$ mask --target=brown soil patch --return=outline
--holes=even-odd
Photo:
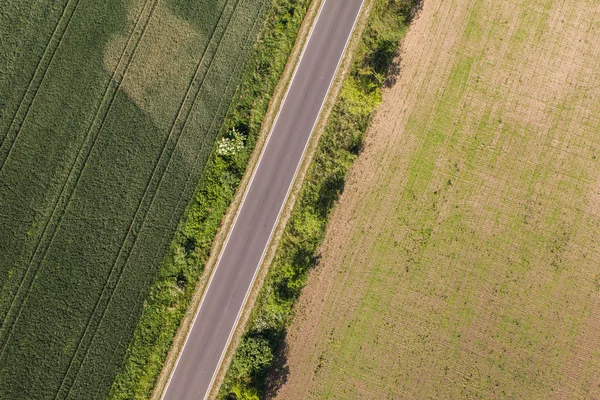
[[[427,1],[402,46],[401,72],[394,86],[386,91],[364,148],[348,179],[346,189],[334,211],[322,251],[321,265],[311,274],[288,334],[287,361],[290,375],[278,395],[282,399],[371,398],[600,398],[600,274],[598,234],[600,227],[600,129],[599,7],[595,1],[555,0],[509,1],[473,0]]]

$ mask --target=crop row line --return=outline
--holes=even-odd
[[[264,11],[264,5],[268,3],[271,0],[265,0],[263,4],[259,10],[258,17],[255,21],[253,25],[251,30],[252,34],[248,36],[245,47],[246,49],[249,41],[255,36],[254,33],[256,33],[256,24],[260,18],[260,14]],[[182,190],[177,203],[176,207],[174,207],[174,211],[170,219],[169,226],[172,226],[175,222],[173,221],[177,214],[176,210],[178,210],[182,201],[186,196],[184,196],[184,191]],[[202,144],[201,150],[197,154],[192,165],[196,166],[199,164],[200,158],[203,153],[202,151],[205,147],[206,141],[206,137]],[[191,171],[188,175],[185,186],[185,188],[189,187],[191,179],[193,178],[195,171]],[[213,130],[215,119],[214,117],[209,128],[209,132]],[[232,74],[229,81],[228,80],[226,91],[229,86],[234,74]],[[218,109],[220,109],[224,99],[222,99],[219,104]],[[235,70],[239,66],[239,62],[234,69]],[[162,244],[159,248],[161,248],[164,244],[164,240]],[[159,251],[157,250],[157,256]]]
[[[225,30],[219,38],[205,73],[198,79],[209,49],[219,25],[227,8],[228,1],[224,6],[206,47],[196,67],[174,119],[162,149],[143,194],[119,251],[110,271],[109,276],[98,299],[77,347],[73,355],[55,398],[58,398],[79,353],[83,346],[85,351],[73,379],[73,383],[78,379],[79,373],[90,348],[89,344],[93,341],[104,318],[136,243],[145,223],[169,166],[175,149],[178,144],[189,117],[192,108],[211,68],[235,13],[240,0],[236,0],[225,26]],[[96,326],[89,340],[85,340],[92,325]],[[97,323],[93,323],[99,308],[103,308]],[[68,398],[74,385],[71,384],[64,398]],[[150,190],[157,176],[156,189]],[[117,275],[114,284],[110,284],[115,274]],[[141,211],[141,221],[137,222]],[[119,261],[125,253],[123,261]],[[146,200],[150,192],[150,198]],[[122,267],[118,268],[119,263]],[[104,306],[100,306],[104,302]],[[87,346],[84,342],[88,342]]]
[[[5,322],[0,329],[0,357],[4,352],[6,344],[19,317],[21,309],[30,292],[37,270],[42,263],[61,223],[69,202],[79,182],[83,170],[92,151],[119,89],[136,51],[139,43],[144,35],[149,22],[159,0],[155,0],[140,31],[139,27],[147,5],[150,0],[146,0],[140,12],[111,76],[106,85],[102,99],[85,137],[71,166],[69,172],[58,197],[32,254],[17,290],[5,314]],[[16,301],[24,296],[17,309],[15,317],[11,323],[10,317]],[[133,46],[127,57],[128,50],[134,36],[138,36]],[[37,254],[41,254],[40,262],[35,262]],[[2,338],[2,330],[8,330],[3,340]],[[122,61],[127,58],[126,63],[122,66]],[[25,291],[20,295],[25,284]],[[31,273],[32,267],[36,270]],[[59,209],[59,215],[55,218]]]
[[[184,194],[189,187],[190,183],[198,168],[189,173],[184,186],[179,196],[178,201],[170,217],[168,227],[172,227],[173,224],[178,222],[176,218],[178,214],[177,210],[181,207],[181,201],[185,198]],[[260,16],[265,9],[265,5],[271,0],[264,0],[250,30],[251,34],[247,36],[245,47],[243,48],[247,50],[249,42],[255,37],[257,23],[260,19]],[[232,83],[236,76],[236,72],[245,58],[239,57],[234,69],[227,82],[224,92],[227,93]],[[193,166],[198,166],[206,144],[210,138],[208,134],[204,139],[200,150],[194,159]],[[222,108],[223,102],[228,98],[222,97],[217,108],[217,112],[211,122],[208,132],[212,131]],[[157,259],[165,245],[165,241],[172,239],[171,237],[164,236],[160,244],[157,248],[153,259]],[[113,355],[111,359],[115,358],[119,350],[124,337],[121,338],[113,351]],[[136,303],[135,308],[136,310],[140,303],[144,300],[144,296],[138,296],[138,300]],[[132,319],[136,313],[131,313],[128,318],[126,326],[130,324]],[[94,336],[91,340],[93,342]]]
[[[197,170],[205,167],[203,165],[202,168],[197,168],[190,172],[187,177],[186,182],[181,191],[176,205],[173,209],[169,222],[168,227],[172,227],[174,223],[178,222],[177,216],[183,199],[188,198],[184,195],[190,187],[190,183],[192,179],[196,174]],[[259,10],[258,16],[255,20],[249,35],[248,34],[244,49],[248,50],[248,44],[256,35],[257,22],[261,20],[260,16],[265,10],[265,6],[271,0],[263,0],[262,6]],[[246,59],[244,57],[240,57],[234,68],[234,72],[231,74],[224,91],[227,93],[233,80],[236,76],[236,72],[241,65],[241,61]],[[199,162],[207,141],[211,137],[208,134],[203,141],[201,148],[194,159],[193,166],[200,166]],[[164,236],[160,244],[157,248],[153,259],[157,259],[165,245],[167,240],[172,240],[171,237]],[[118,343],[115,347],[111,359],[115,359],[122,343],[123,338],[122,336]],[[212,131],[220,113],[217,112],[210,125],[208,132]],[[223,103],[227,97],[222,97],[216,110],[221,110]],[[126,324],[128,327],[136,313],[131,313]],[[135,310],[145,298],[139,295]],[[233,98],[236,92],[234,92]]]
[[[71,21],[73,15],[79,4],[80,0],[68,0],[65,6],[40,59],[37,64],[31,79],[26,90],[21,99],[8,128],[4,135],[0,144],[0,174],[2,171],[5,163],[8,158],[21,131],[23,125],[40,87],[53,60],[57,50]],[[5,143],[9,148],[5,150]]]

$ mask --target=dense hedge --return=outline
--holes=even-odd
[[[419,0],[376,0],[364,32],[350,73],[343,84],[341,94],[333,109],[302,188],[298,200],[283,234],[273,262],[260,292],[247,329],[234,356],[219,394],[221,399],[235,399],[254,400],[266,396],[268,375],[276,365],[276,349],[282,344],[294,305],[306,281],[308,271],[317,263],[317,250],[324,237],[325,228],[332,206],[343,190],[346,173],[360,151],[363,135],[368,127],[374,110],[381,100],[381,89],[387,79],[394,79],[390,74],[398,45],[418,5]]]

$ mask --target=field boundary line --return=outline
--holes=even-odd
[[[301,25],[296,41],[293,46],[288,60],[269,102],[254,149],[251,155],[244,173],[233,198],[224,216],[220,227],[215,235],[204,269],[199,279],[185,314],[182,318],[179,326],[155,384],[152,392],[151,399],[156,400],[160,399],[165,388],[166,381],[169,377],[174,361],[181,349],[181,342],[187,335],[199,301],[206,288],[207,278],[211,275],[215,265],[216,256],[220,253],[220,249],[223,245],[225,237],[237,212],[251,173],[254,169],[258,158],[266,142],[266,136],[270,130],[282,99],[290,82],[291,76],[299,59],[299,53],[303,48],[303,42],[306,38],[307,30],[311,27],[308,22],[315,12],[315,5],[324,0],[316,0],[311,3],[306,13],[305,18]]]
[[[111,77],[107,82],[102,99],[83,141],[74,160],[53,208],[37,243],[33,253],[28,262],[28,266],[25,271],[18,288],[5,315],[5,321],[8,319],[25,281],[30,274],[31,268],[42,243],[57,210],[62,200],[62,212],[59,216],[50,238],[48,243],[42,251],[40,265],[43,261],[46,253],[59,227],[71,197],[77,186],[83,169],[94,147],[99,134],[103,127],[106,116],[111,108],[122,81],[137,50],[137,46],[143,37],[146,28],[153,14],[159,0],[155,0],[154,6],[151,8],[145,24],[141,31],[139,40],[136,42],[127,62],[124,70],[119,79],[117,79],[116,86],[96,134],[92,141],[87,153],[84,157],[82,166],[80,167],[73,187],[69,190],[67,186],[72,179],[76,165],[81,156],[82,152],[86,146],[91,133],[102,110],[102,106],[111,87],[115,84],[114,79],[117,75],[117,71],[132,37],[148,3],[151,0],[146,0],[141,10],[135,25],[130,35],[129,39],[124,47],[116,67]],[[0,346],[0,355],[3,354],[4,350],[12,331],[13,326],[17,321],[20,314],[20,306],[16,317],[10,324],[9,330],[4,341]],[[27,299],[28,294],[35,279],[35,277],[27,290],[22,303]],[[0,330],[1,334],[4,325]],[[66,192],[70,190],[70,195]]]
[[[10,155],[31,107],[45,78],[47,72],[61,43],[65,33],[69,26],[72,18],[81,0],[75,0],[75,4],[72,11],[68,15],[64,29],[61,31],[58,30],[73,0],[67,0],[60,17],[36,66],[27,88],[22,97],[4,136],[0,144],[0,173],[3,170],[5,163]],[[30,92],[33,92],[31,99],[25,106],[24,115],[17,124],[16,131],[12,139],[6,152],[6,157],[1,154],[7,139],[9,139],[12,128],[23,105],[26,98]],[[60,32],[58,42],[54,45],[50,51],[50,58],[46,65],[42,67],[41,77],[38,84],[36,85],[37,80],[36,77],[38,74],[52,42],[58,32]]]
[[[272,95],[258,135],[256,143],[247,165],[246,169],[233,198],[212,243],[208,258],[205,264],[204,269],[196,285],[195,292],[191,298],[185,314],[176,333],[152,392],[151,399],[158,400],[162,398],[163,392],[181,348],[189,330],[200,300],[207,286],[207,282],[214,269],[217,257],[224,243],[227,234],[238,211],[250,177],[256,165],[263,148],[266,144],[266,138],[271,129],[283,98],[291,81],[291,77],[299,60],[300,53],[303,49],[306,36],[311,27],[311,20],[318,9],[318,5],[325,0],[316,0],[311,3],[299,30],[298,36],[292,48],[289,58]]]
[[[80,349],[80,345],[87,334],[93,318],[112,277],[132,230],[135,231],[141,231],[158,192],[163,179],[168,169],[173,154],[185,127],[192,108],[217,55],[223,39],[227,33],[231,21],[241,0],[235,0],[235,3],[221,37],[220,37],[213,55],[197,89],[191,97],[192,99],[191,103],[188,101],[192,87],[197,80],[199,71],[204,63],[206,52],[212,41],[213,35],[209,42],[202,57],[197,65],[194,75],[188,86],[186,93],[170,129],[169,134],[163,146],[163,149],[141,199],[135,214],[106,282],[92,314],[80,341],[77,349],[73,356],[68,370],[70,370],[72,364]],[[142,212],[144,215],[138,229],[134,229],[135,221],[144,204],[144,200],[149,192],[148,189],[152,183],[167,148],[175,131],[179,131],[176,138],[171,154],[166,161],[166,165],[160,176],[156,190],[154,190],[147,209]],[[102,321],[121,278],[139,236],[135,235],[126,256],[123,262],[123,266],[118,273],[117,279],[111,293],[106,301],[106,305],[98,322],[98,326]],[[227,7],[228,2],[224,7],[220,18],[215,26],[214,34],[222,18],[224,11]],[[81,366],[89,350],[89,346],[86,346],[86,353],[82,361]],[[95,338],[96,329],[91,337],[90,342]],[[189,104],[189,110],[182,113],[182,111]],[[177,122],[182,114],[183,122]],[[73,386],[71,386],[66,396],[68,397]],[[75,381],[80,370],[79,368],[74,379]]]

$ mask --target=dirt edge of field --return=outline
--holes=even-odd
[[[313,381],[310,380],[314,378],[315,375],[317,375],[316,368],[319,368],[320,371],[327,371],[327,357],[321,358],[321,354],[325,354],[325,356],[330,354],[339,355],[339,349],[351,342],[349,338],[347,342],[336,341],[333,346],[334,339],[329,339],[330,337],[325,335],[332,335],[335,327],[336,334],[339,330],[338,326],[344,328],[346,325],[349,328],[352,322],[352,326],[359,323],[355,322],[353,311],[355,306],[357,309],[360,301],[368,296],[361,297],[357,295],[356,298],[359,298],[356,300],[343,295],[351,292],[358,287],[359,290],[361,285],[367,289],[364,289],[364,292],[368,293],[369,290],[372,290],[370,286],[368,286],[370,277],[369,277],[369,273],[376,268],[380,268],[381,265],[384,265],[386,268],[389,264],[392,276],[395,273],[395,268],[398,268],[399,273],[408,273],[408,265],[412,271],[412,265],[398,262],[398,260],[406,260],[400,257],[391,259],[393,261],[385,264],[384,261],[387,261],[383,257],[377,260],[377,262],[372,263],[377,266],[370,269],[365,268],[362,270],[367,271],[363,275],[356,273],[355,276],[346,277],[350,274],[345,272],[345,269],[352,270],[360,270],[361,266],[359,262],[355,263],[354,265],[344,265],[344,263],[352,260],[352,256],[358,256],[360,251],[365,253],[364,259],[368,259],[370,254],[368,252],[372,248],[374,249],[373,252],[376,254],[376,251],[380,251],[384,253],[388,248],[378,249],[372,243],[377,243],[381,237],[387,235],[391,244],[389,246],[390,249],[393,245],[392,243],[396,238],[395,233],[401,234],[400,228],[392,223],[385,225],[385,222],[382,222],[387,216],[391,216],[390,219],[394,219],[396,217],[396,214],[387,214],[381,213],[383,216],[377,216],[375,212],[368,214],[365,211],[379,211],[380,209],[373,206],[371,208],[367,208],[366,206],[359,207],[354,205],[361,200],[356,200],[358,195],[356,190],[353,190],[355,187],[350,186],[350,184],[346,186],[346,196],[348,197],[346,200],[350,200],[350,197],[353,200],[343,203],[343,199],[339,201],[338,205],[343,204],[344,207],[336,207],[338,209],[333,212],[330,221],[337,221],[337,229],[332,230],[331,226],[328,227],[328,236],[330,240],[325,239],[325,250],[329,244],[330,252],[330,260],[327,260],[326,253],[324,252],[323,258],[321,259],[321,266],[325,266],[328,264],[331,267],[325,277],[317,275],[316,279],[314,275],[318,270],[311,271],[313,278],[312,282],[310,280],[307,284],[302,295],[304,297],[310,297],[305,301],[306,309],[311,310],[312,315],[310,317],[318,317],[313,319],[315,327],[318,324],[327,321],[327,318],[337,313],[342,316],[339,317],[339,325],[326,325],[326,329],[319,330],[316,328],[314,330],[310,330],[310,326],[313,324],[313,322],[307,322],[306,327],[309,327],[301,331],[296,335],[296,347],[297,347],[296,354],[303,354],[304,350],[306,353],[314,351],[314,357],[311,355],[311,358],[306,357],[307,360],[310,360],[312,363],[304,362],[304,359],[302,357],[298,357],[298,359],[305,363],[298,363],[304,369],[302,372],[305,376],[303,376],[305,379],[295,381],[295,391],[289,391],[286,396],[279,396],[278,398],[324,398],[330,396],[330,397],[341,397],[341,398],[371,398],[364,393],[373,393],[366,390],[370,389],[369,384],[373,384],[374,387],[376,387],[374,383],[378,377],[384,376],[388,371],[385,370],[386,367],[389,367],[391,371],[391,367],[394,360],[392,356],[389,357],[389,362],[385,364],[383,362],[379,362],[381,369],[384,371],[378,375],[375,375],[375,373],[369,375],[370,366],[379,364],[375,360],[372,365],[361,364],[366,377],[364,381],[353,380],[356,375],[352,376],[349,367],[345,362],[352,360],[358,354],[358,351],[348,351],[346,359],[343,359],[336,366],[338,372],[336,374],[332,374],[328,377],[329,380],[322,379],[322,382],[327,382],[323,384],[323,387],[326,383],[330,389],[329,392],[319,391],[321,387],[314,384],[314,386],[311,386]],[[403,322],[392,321],[396,323],[396,325],[390,325],[390,328],[387,328],[389,332],[389,337],[385,338],[384,335],[378,335],[377,337],[374,333],[372,341],[367,343],[365,340],[361,342],[357,339],[358,344],[351,349],[356,350],[360,348],[365,354],[369,354],[369,350],[376,349],[381,352],[390,351],[386,354],[395,354],[394,347],[386,347],[390,343],[399,343],[401,341],[401,336],[399,332],[403,332]],[[408,94],[390,93],[389,89],[387,95],[384,93],[384,101],[377,112],[380,114],[376,117],[381,121],[388,119],[390,120],[384,123],[382,122],[381,125],[387,125],[390,128],[387,130],[389,132],[387,136],[392,136],[396,125],[403,126],[397,119],[401,119],[398,116],[396,120],[390,118],[391,113],[386,113],[385,111],[394,111],[398,113],[399,116],[403,109],[399,106],[401,100],[405,98],[403,96],[408,96]],[[362,186],[368,187],[359,194],[366,196],[365,193],[368,193],[367,190],[380,190],[379,194],[384,190],[389,192],[385,196],[383,194],[381,202],[388,206],[390,210],[395,210],[396,205],[402,200],[396,193],[399,193],[400,191],[398,188],[404,182],[398,178],[399,172],[387,181],[382,180],[383,183],[377,186],[375,184],[368,186],[365,183]],[[393,140],[389,138],[387,140],[377,140],[378,143],[374,143],[372,139],[370,144],[376,150],[374,151],[372,149],[370,154],[371,158],[380,157],[376,160],[378,162],[370,161],[371,166],[376,166],[384,164],[388,160],[392,160],[397,165],[403,166],[406,165],[401,162],[404,161],[402,158],[400,161],[391,157],[397,155],[394,153],[386,158],[383,155],[381,149],[384,148]],[[380,297],[375,299],[375,297],[371,298],[374,304],[379,302],[383,305],[384,303],[387,306],[384,306],[380,316],[383,321],[380,326],[386,326],[385,323],[389,322],[385,319],[387,317],[384,315],[387,308],[388,313],[396,307],[399,308],[400,300],[403,294],[395,295],[392,288],[387,293],[391,293],[389,297]],[[332,289],[329,290],[335,293],[330,296],[329,294],[305,296],[306,289],[309,289],[312,283],[312,293],[324,293],[328,289],[327,283],[320,282],[328,280],[332,282],[334,281],[338,282],[347,279],[348,286],[353,288],[345,291],[337,290],[337,293]],[[419,393],[423,389],[423,386],[427,386],[426,381],[420,381],[420,385],[414,385],[412,388],[414,390],[411,392],[405,392],[404,395],[397,392],[394,394],[393,390],[395,388],[393,384],[389,384],[392,388],[390,391],[392,394],[389,394],[389,397],[392,397],[392,394],[394,397],[420,398],[419,397],[428,397],[424,391]],[[382,170],[377,170],[376,168],[371,168],[371,170],[364,168],[366,172],[360,171],[357,174],[356,169],[359,164],[359,160],[363,158],[363,165],[366,162],[364,161],[365,152],[358,159],[353,166],[348,178],[349,182],[351,179],[360,180],[368,173],[373,175]],[[364,242],[367,242],[366,244],[360,242],[358,239],[355,242],[349,239],[340,240],[339,238],[351,236],[347,232],[351,230],[347,227],[354,224],[359,227],[354,227],[357,237],[360,237],[360,228],[364,228],[363,235],[369,235],[368,242],[365,239]],[[421,58],[414,57],[415,62],[412,63],[415,70],[423,70],[423,81],[427,83],[433,74],[426,74],[429,70],[422,67],[419,62]],[[330,309],[326,309],[321,304],[325,298],[326,304],[328,301],[331,304],[338,304],[351,303],[347,308],[349,310],[347,313],[344,313],[345,309],[335,308],[333,306],[331,308],[333,311],[329,312]],[[348,392],[342,392],[340,386],[343,386],[342,383],[348,383],[348,387],[352,386],[358,388],[356,392],[352,392],[354,396],[348,395]],[[413,148],[418,148],[416,144],[414,145],[408,139],[400,137],[400,133],[395,133],[396,137],[393,139],[400,143],[409,143]],[[560,150],[553,150],[559,147],[559,139],[556,139],[556,142],[550,142],[547,148],[550,149],[549,152],[556,152],[556,154],[560,154]],[[420,297],[421,293],[418,293],[415,288],[414,294],[412,292],[414,303],[425,303],[425,301],[419,301],[423,299],[427,299],[425,296]],[[352,211],[348,211],[350,208],[357,208],[356,214],[362,213],[360,217],[362,219],[360,222],[367,221],[359,225],[352,218],[354,217],[354,213]],[[433,60],[431,65],[439,65],[440,63],[438,61],[442,56],[434,56],[427,58],[427,54],[423,55],[422,58],[427,60]],[[446,76],[446,70],[449,76],[451,70],[450,67],[437,70],[437,75],[444,77]],[[455,55],[451,46],[445,46],[445,49],[448,49],[445,53],[442,53],[445,58]],[[506,76],[498,73],[490,75],[495,79],[490,79],[490,82],[501,82],[500,77],[505,77]],[[444,303],[434,303],[435,299],[431,300],[430,306],[433,309],[434,307],[450,307],[445,305]],[[436,87],[445,87],[445,85],[440,85],[435,82],[429,85],[434,89],[430,89],[430,92],[427,93],[436,93]],[[454,21],[449,18],[438,17],[438,19],[431,18],[431,21],[440,22],[438,20],[442,20],[447,19],[449,24]],[[507,115],[514,109],[509,109],[505,112],[504,110],[499,115],[507,120]],[[414,70],[404,68],[402,74],[405,74],[405,76],[412,77],[412,74],[409,73]],[[386,234],[381,236],[377,236],[377,233],[382,231],[377,229],[382,229],[381,226],[384,226],[390,230],[383,231]],[[414,42],[413,45],[416,48],[418,46],[427,47],[421,43],[427,43],[425,40],[419,42]],[[431,184],[431,193],[438,188],[435,186],[439,182],[432,180],[433,184]],[[452,15],[460,16],[461,14],[448,6],[449,14],[451,11],[453,14]],[[441,281],[443,287],[450,287],[454,281],[449,279],[447,285]],[[467,324],[466,332],[478,332]],[[328,312],[324,312],[320,313],[312,312],[320,307]],[[437,340],[441,338],[434,337],[430,340],[435,343],[436,342],[441,343],[443,340]],[[358,249],[350,252],[345,247],[342,251],[342,244],[347,245],[348,248]],[[492,58],[492,60],[503,59],[499,57],[504,55],[501,52],[499,56],[494,53],[494,56],[499,58]],[[506,37],[499,36],[498,41],[507,40],[506,37],[510,37],[507,34]],[[505,13],[511,12],[510,5],[506,5]],[[322,348],[320,347],[317,350],[312,350],[317,347],[313,344],[318,343],[319,346],[321,346],[321,341],[323,344]],[[426,117],[421,117],[427,121],[428,115],[431,115],[429,112],[423,112]],[[385,391],[379,392],[380,395],[379,398],[385,397]],[[508,182],[512,181],[510,173],[505,180]],[[501,29],[516,29],[512,28],[512,25],[506,24],[506,28]],[[485,298],[488,299],[484,293],[481,297],[481,301],[483,303]],[[388,340],[388,342],[379,342],[379,340],[382,337]],[[480,207],[478,203],[471,203],[474,208]],[[554,395],[559,398],[565,396],[565,393]],[[393,104],[387,108],[382,108],[385,107],[385,104],[391,102]],[[514,84],[516,88],[519,82],[515,77]],[[363,328],[368,325],[368,322],[360,327],[368,331],[368,328]],[[436,39],[434,35],[430,35],[432,43]],[[449,179],[447,185],[454,183],[456,185],[453,175],[453,183]],[[365,317],[365,321],[373,321],[373,318]],[[454,26],[462,26],[467,24],[455,23]],[[339,337],[343,337],[343,334],[339,334],[340,336],[336,337],[336,340],[342,340]],[[325,351],[321,351],[323,348],[328,349],[330,353],[325,353]],[[405,57],[405,60],[411,60],[406,56],[406,53],[401,54]],[[457,279],[456,282],[459,282],[466,287],[466,284]],[[316,339],[314,341],[311,338],[311,335],[320,339]],[[504,271],[496,273],[501,277]],[[398,379],[401,382],[403,377],[400,374]],[[448,394],[449,397],[459,397],[459,396]],[[430,16],[432,15],[441,15],[442,13],[439,14],[434,14],[434,12],[431,12]],[[379,135],[378,139],[382,139],[383,133]],[[491,335],[485,336],[481,334],[480,337],[491,337]],[[445,184],[446,181],[439,181],[440,184]],[[437,45],[443,48],[444,45],[443,43]],[[424,273],[423,276],[427,277],[424,280],[430,277]],[[413,359],[421,360],[419,357],[413,357]],[[406,145],[407,151],[412,148]],[[495,236],[495,233],[489,233],[490,236]],[[340,213],[341,209],[345,209],[344,213]],[[402,268],[404,265],[407,265],[406,270]],[[371,204],[377,204],[377,201],[373,201]],[[371,224],[370,218],[374,219],[373,223]],[[380,282],[384,280],[380,279],[374,282]],[[463,257],[470,261],[465,254]],[[359,371],[361,369],[357,366],[356,371]],[[412,31],[414,29],[414,25],[410,27]],[[481,112],[481,114],[475,114],[478,117],[484,112]],[[590,182],[599,182],[595,179]],[[494,128],[491,126],[490,131],[493,131]],[[414,342],[419,338],[415,336]],[[428,29],[422,28],[427,33]],[[448,63],[451,66],[455,65],[453,63]],[[574,28],[571,32],[577,32]],[[369,137],[367,134],[365,137],[367,140]],[[405,226],[411,226],[407,222]],[[397,330],[393,330],[392,327],[396,328],[397,325]],[[401,345],[397,345],[397,348],[401,348]],[[500,99],[506,99],[505,97],[500,97]],[[461,199],[458,197],[455,198],[460,201]],[[296,324],[303,325],[304,322]],[[507,151],[504,152],[507,154],[511,154]],[[436,158],[432,158],[434,161],[437,161]],[[437,195],[437,193],[432,194],[431,196]],[[315,282],[318,282],[319,285],[315,285]],[[407,294],[406,298],[411,299]],[[430,331],[434,331],[435,328],[432,328]],[[414,329],[413,332],[420,332]],[[362,396],[355,393],[362,393]],[[566,74],[560,76],[570,76]],[[467,114],[470,118],[472,114]],[[476,121],[475,117],[472,117],[474,121]],[[290,376],[292,376],[293,372],[290,372]],[[466,371],[463,376],[467,376]],[[334,358],[335,356],[331,356],[330,359]],[[448,114],[454,117],[454,114]],[[358,338],[364,338],[364,335]],[[414,379],[417,382],[418,377]],[[430,395],[430,397],[435,397],[434,395]],[[560,13],[556,12],[557,15],[560,15]],[[478,297],[474,296],[477,301]],[[456,386],[459,387],[461,385],[457,384]],[[532,61],[529,65],[532,65],[533,63]],[[460,155],[464,153],[456,153]],[[396,169],[392,169],[392,171],[396,171]],[[352,178],[352,174],[354,174],[354,178]],[[593,331],[593,329],[589,329],[589,331]],[[363,343],[366,347],[362,347]],[[438,381],[442,381],[442,379],[438,379]],[[401,387],[399,383],[397,387]],[[376,398],[374,394],[372,398]],[[525,12],[522,15],[527,15]],[[368,129],[373,130],[373,127]],[[451,201],[452,207],[454,204]],[[461,255],[456,258],[461,258]],[[331,284],[331,286],[334,287],[334,284]],[[491,290],[488,291],[488,293],[491,293]],[[295,319],[298,319],[296,314]],[[482,327],[481,332],[484,332]],[[321,365],[324,365],[321,370]],[[310,396],[305,394],[310,393]],[[472,15],[479,15],[474,13]],[[441,130],[444,128],[437,128]],[[568,147],[566,144],[564,148]],[[395,167],[399,169],[402,167]],[[380,207],[385,210],[383,206]],[[470,249],[466,248],[468,252]],[[361,282],[368,282],[363,284]],[[321,362],[323,358],[325,361]],[[562,368],[569,368],[563,366]],[[568,398],[569,396],[561,398]],[[479,198],[474,196],[475,199]],[[456,382],[460,383],[457,379]],[[465,1],[465,4],[469,2]],[[471,14],[465,14],[467,16]],[[480,45],[485,49],[483,45]],[[488,65],[493,64],[491,62]],[[582,62],[583,65],[587,65]],[[535,72],[531,72],[533,75]],[[400,129],[394,132],[398,132]],[[488,174],[485,177],[488,178]],[[597,183],[596,187],[599,187]],[[467,278],[464,278],[466,282]],[[507,299],[511,299],[508,296]],[[589,337],[585,339],[589,340]],[[379,343],[386,343],[384,344],[379,344]],[[443,371],[443,368],[439,370]],[[321,372],[323,375],[325,372]],[[600,388],[600,384],[597,387]],[[464,397],[470,397],[465,395]],[[484,292],[486,287],[483,289]],[[527,294],[528,297],[530,292]],[[417,315],[416,311],[414,314]],[[566,26],[571,26],[566,24]],[[467,99],[472,99],[469,97]],[[407,338],[404,336],[402,338]],[[410,368],[405,369],[410,370]],[[359,390],[364,390],[361,392]],[[575,398],[576,396],[570,398]],[[574,36],[576,33],[573,33]],[[573,40],[574,43],[576,40]],[[381,109],[383,112],[380,112]],[[499,119],[496,119],[497,122]],[[491,154],[493,151],[490,151]],[[397,240],[400,242],[400,239]],[[344,258],[345,255],[347,258]],[[363,261],[363,258],[360,259]],[[368,357],[365,357],[366,360]],[[431,380],[434,380],[432,377]],[[319,385],[321,382],[318,382]]]
[[[266,114],[254,149],[238,188],[212,244],[209,258],[198,282],[196,288],[185,315],[176,334],[152,393],[151,400],[161,400],[178,358],[182,350],[210,278],[213,272],[229,231],[238,212],[243,198],[268,136],[287,90],[314,21],[321,6],[325,0],[314,0],[310,6],[303,21],[294,47],[280,80],[275,89]],[[226,369],[222,366],[229,366],[233,353],[231,349],[237,347],[243,329],[250,313],[244,310],[218,374],[212,389],[210,399],[216,395],[215,387],[219,388]],[[256,297],[254,288],[246,308],[251,310]],[[260,287],[264,278],[261,265],[261,272],[257,278],[255,287]],[[295,196],[291,192],[290,199]]]

